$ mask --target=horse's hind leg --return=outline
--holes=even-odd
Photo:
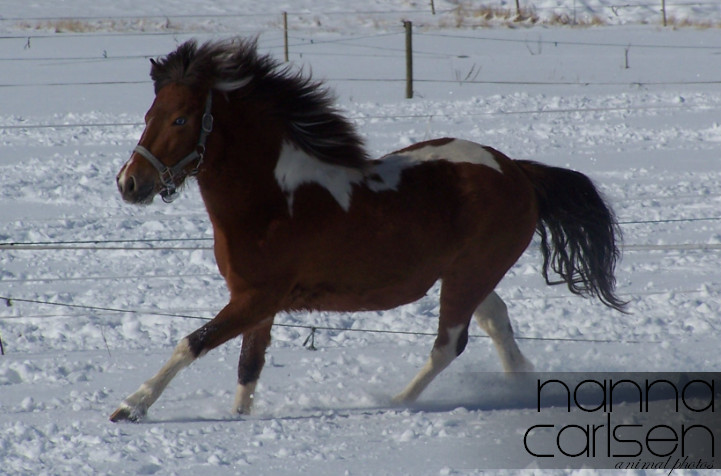
[[[271,333],[272,323],[245,334],[244,333],[238,367],[238,384],[233,407],[232,412],[239,414],[250,414],[255,390],[261,372],[265,362],[265,352],[271,340]]]
[[[432,380],[446,368],[463,350],[468,338],[468,323],[456,325],[456,327],[440,329],[429,358],[424,366],[402,392],[394,397],[393,401],[397,403],[409,403],[415,401],[423,390],[430,384]]]
[[[513,334],[513,330],[508,315],[507,307],[503,300],[493,291],[478,307],[474,313],[474,317],[480,326],[491,338],[499,354],[503,367],[506,372],[527,372],[533,370],[533,366],[523,355],[518,347]]]
[[[463,352],[468,340],[468,328],[473,311],[478,304],[479,299],[475,298],[474,294],[465,293],[452,286],[449,280],[443,282],[441,293],[441,307],[437,337],[429,358],[424,366],[402,392],[392,399],[397,403],[407,403],[415,401],[420,394],[431,382],[441,372],[458,356]]]

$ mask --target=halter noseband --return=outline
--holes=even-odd
[[[149,161],[152,166],[158,171],[163,188],[160,192],[160,196],[165,203],[170,203],[178,197],[177,188],[174,181],[175,177],[184,170],[187,165],[197,160],[197,162],[194,168],[188,175],[192,176],[197,174],[199,168],[203,161],[206,148],[206,140],[213,128],[213,117],[211,113],[212,103],[212,89],[208,94],[201,122],[201,130],[198,142],[196,148],[177,163],[170,167],[164,164],[146,148],[140,145],[135,146],[134,151]]]

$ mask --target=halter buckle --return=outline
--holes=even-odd
[[[197,155],[197,159],[195,167],[187,174],[190,176],[195,176],[199,173],[199,169],[203,162],[204,158],[205,150],[206,150],[205,145],[199,144],[196,150]],[[211,119],[212,121],[212,116]]]
[[[201,125],[202,129],[202,131],[206,133],[207,134],[213,131],[214,119],[212,115],[209,112],[205,112],[202,117]]]
[[[174,178],[174,174],[171,168],[166,166],[163,170],[159,172],[161,181],[164,186],[168,189],[175,189]]]
[[[172,203],[176,199],[178,198],[180,194],[178,193],[176,188],[166,188],[160,192],[161,199],[162,199],[164,203]]]
[[[163,171],[160,172],[160,177],[164,188],[160,193],[162,200],[166,203],[170,203],[176,199],[179,195],[176,187],[174,181],[174,176],[173,172],[170,168],[166,167]]]

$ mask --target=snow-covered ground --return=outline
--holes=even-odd
[[[140,0],[59,2],[3,0],[0,17],[0,243],[16,243],[15,249],[0,247],[0,334],[6,354],[0,358],[0,474],[301,474],[476,474],[484,468],[518,468],[533,463],[519,452],[519,423],[533,407],[497,374],[501,367],[489,340],[474,326],[468,349],[411,408],[388,404],[425,361],[437,322],[437,289],[415,304],[387,312],[347,314],[310,313],[279,316],[253,417],[230,417],[239,340],[215,350],[179,375],[141,425],[113,424],[106,419],[122,398],[158,369],[176,342],[202,322],[185,316],[212,317],[228,299],[209,248],[212,236],[196,187],[188,187],[174,204],[136,208],[121,202],[113,178],[140,136],[142,117],[152,100],[147,58],[168,53],[183,39],[259,34],[260,49],[282,58],[281,11],[289,11],[291,61],[327,81],[377,156],[419,140],[441,136],[461,137],[493,146],[511,156],[577,169],[593,177],[615,208],[624,234],[624,256],[618,270],[619,293],[630,302],[631,315],[622,315],[542,282],[538,249],[533,244],[500,285],[523,350],[540,371],[718,371],[718,342],[721,331],[721,202],[719,61],[721,32],[718,28],[660,28],[660,0],[631,8],[625,0],[542,0],[522,3],[546,19],[555,8],[582,18],[603,17],[605,26],[578,28],[549,24],[474,29],[471,16],[457,28],[458,2],[436,2],[436,17],[427,2],[364,2],[360,8],[341,0],[280,2]],[[721,23],[721,3],[668,1],[669,16],[702,24]],[[401,19],[414,20],[415,99],[404,100],[404,41]],[[317,331],[315,353],[303,348],[309,325],[342,329]],[[515,1],[480,3],[515,10]]]

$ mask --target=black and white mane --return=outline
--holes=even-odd
[[[282,120],[286,125],[285,131],[286,139],[305,152],[322,161],[351,168],[364,168],[368,159],[362,140],[351,123],[341,115],[334,105],[335,99],[329,90],[309,76],[282,65],[269,55],[258,54],[256,40],[233,39],[198,44],[194,39],[183,43],[173,52],[162,58],[152,60],[151,76],[156,93],[169,83],[177,83],[205,91],[212,89],[227,93],[233,92],[249,101],[260,101],[274,106],[273,116]]]

